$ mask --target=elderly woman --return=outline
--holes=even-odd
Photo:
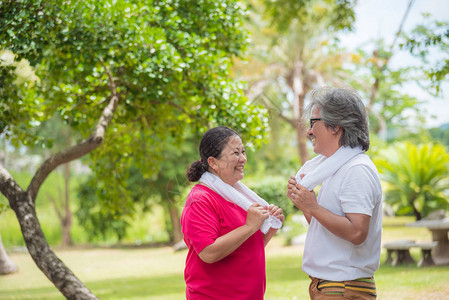
[[[201,159],[191,164],[187,172],[187,177],[190,182],[200,181],[192,189],[187,198],[181,219],[182,231],[189,250],[186,258],[185,277],[187,299],[263,299],[266,285],[264,248],[281,225],[284,220],[282,209],[274,205],[270,205],[240,182],[244,175],[244,167],[247,159],[242,141],[236,132],[226,127],[216,127],[206,132],[202,138],[199,149]]]
[[[369,134],[367,117],[364,106],[358,94],[354,90],[339,88],[322,88],[312,92],[307,110],[310,116],[310,127],[307,133],[313,145],[313,151],[319,155],[304,164],[297,174],[289,179],[287,190],[287,195],[296,207],[301,210],[309,223],[303,257],[303,269],[312,279],[309,289],[310,299],[376,299],[376,290],[373,275],[378,268],[381,248],[382,211],[381,204],[381,185],[376,167],[365,152],[369,147]],[[317,199],[313,188],[322,183]]]

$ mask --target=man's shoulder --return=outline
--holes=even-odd
[[[347,170],[359,166],[362,168],[368,168],[376,172],[377,174],[377,169],[374,164],[370,157],[367,154],[364,153],[357,155],[346,163],[343,167]]]
[[[338,172],[338,177],[342,180],[347,180],[349,179],[357,181],[359,180],[363,181],[363,180],[368,178],[372,181],[377,182],[380,184],[380,180],[378,171],[376,167],[368,155],[364,154],[360,154],[353,158],[344,165]]]

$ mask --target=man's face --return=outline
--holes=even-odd
[[[339,147],[339,141],[341,134],[341,130],[337,130],[332,128],[325,125],[324,121],[321,120],[320,111],[317,107],[312,112],[311,121],[311,125],[307,132],[309,138],[312,142],[314,151],[315,153],[320,154],[327,157],[331,156]]]

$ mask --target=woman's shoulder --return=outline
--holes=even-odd
[[[208,187],[202,184],[196,184],[192,189],[189,194],[188,197],[188,202],[193,203],[206,203],[215,202],[217,198],[218,194]]]

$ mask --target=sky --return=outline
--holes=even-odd
[[[356,9],[356,18],[355,29],[353,33],[346,34],[341,37],[342,44],[349,49],[354,49],[359,46],[366,47],[373,44],[372,42],[381,38],[385,40],[386,45],[390,45],[394,41],[394,36],[398,28],[405,13],[410,0],[359,0]],[[449,22],[449,0],[415,0],[403,27],[403,31],[409,31],[423,21],[422,13],[429,13],[436,20]],[[434,115],[436,119],[428,118],[427,127],[434,127],[445,123],[449,123],[449,82],[447,81],[442,85],[443,95],[439,98],[433,98],[423,91],[413,87],[413,94],[421,100],[428,100],[428,103],[422,107],[422,111],[427,110],[427,115]],[[405,55],[399,55],[392,58],[390,62],[391,66],[405,66],[411,63],[411,58]]]

